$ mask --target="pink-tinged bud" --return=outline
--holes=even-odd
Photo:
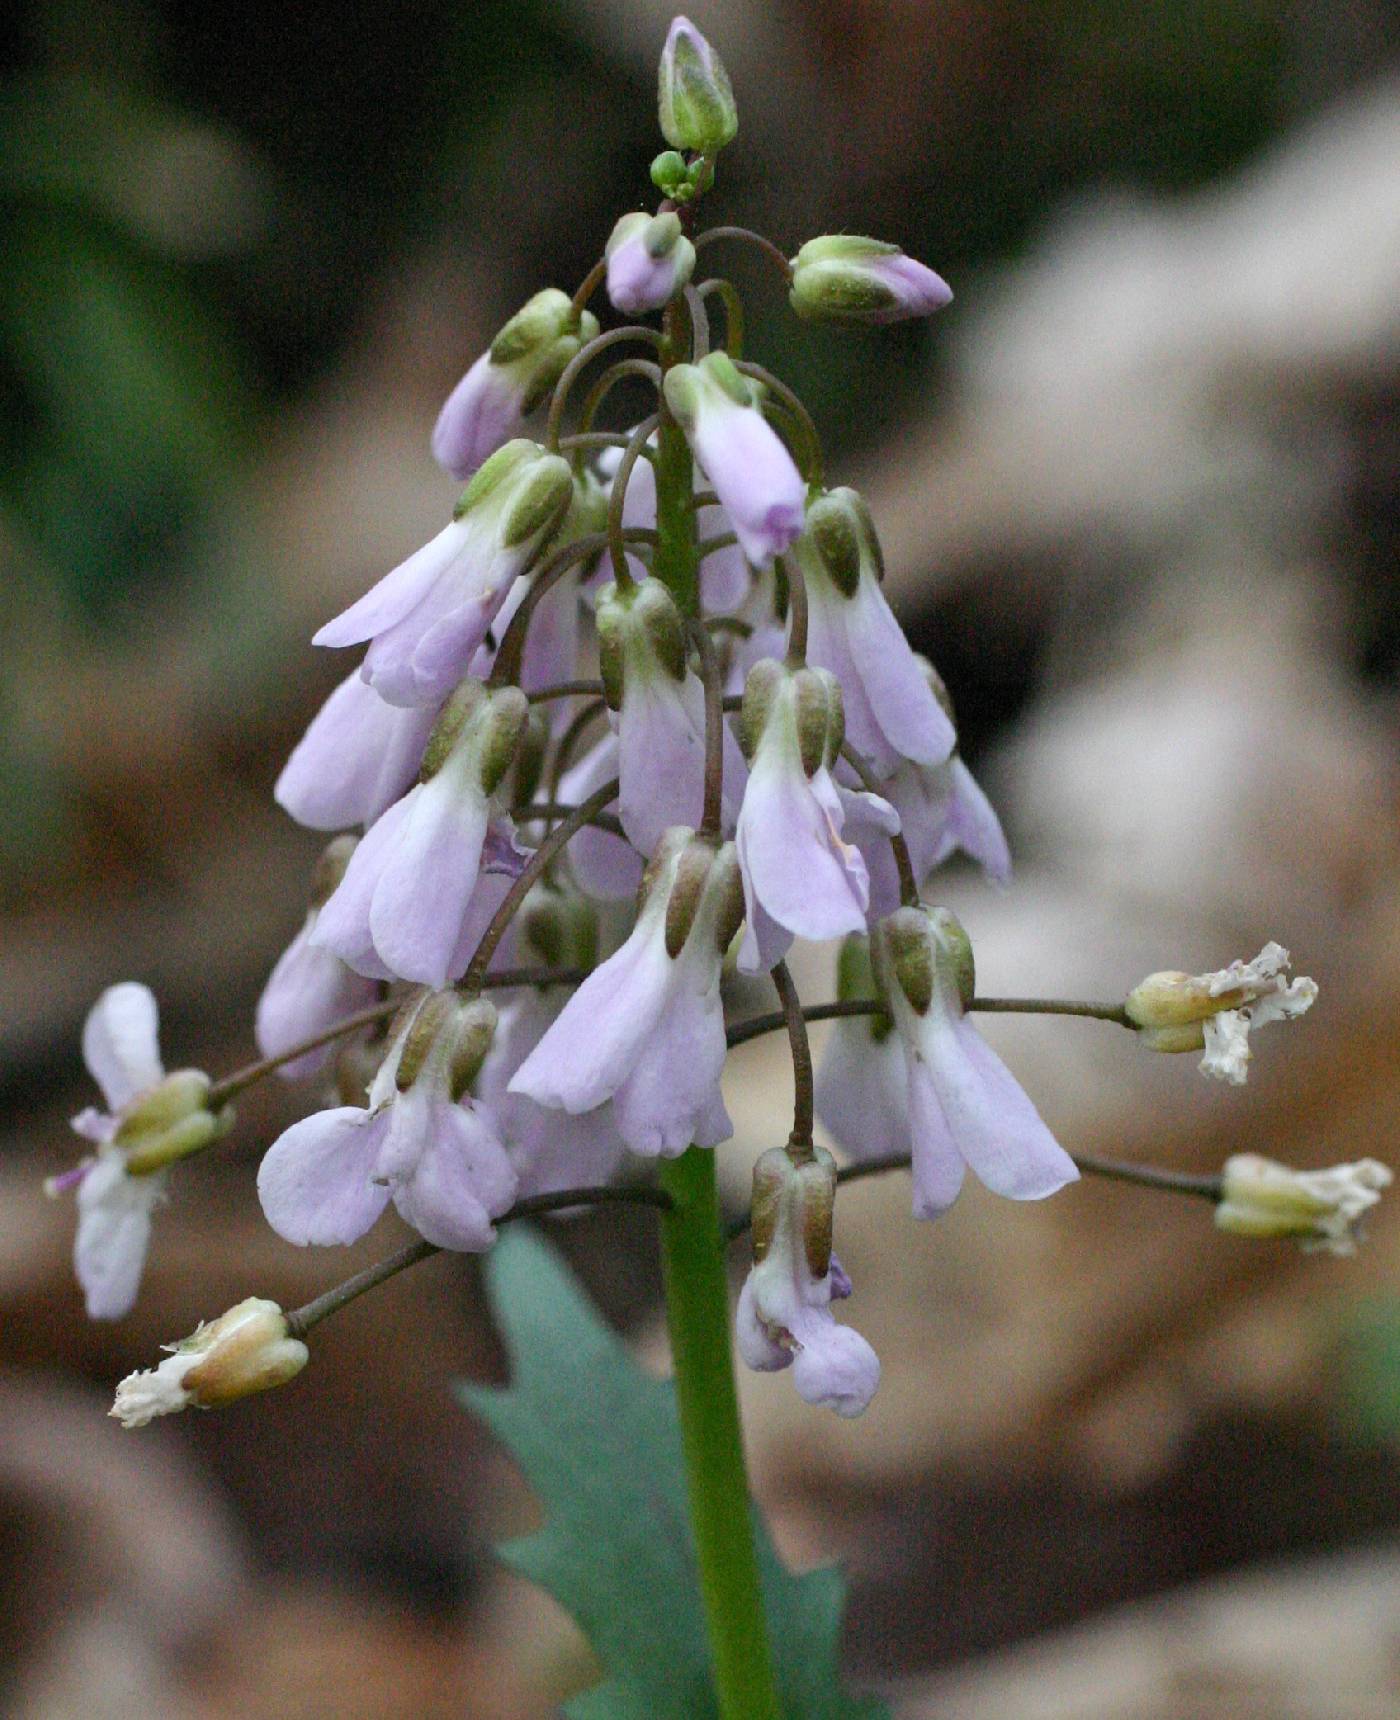
[[[568,295],[552,287],[534,295],[501,329],[488,352],[479,357],[450,394],[441,411],[432,436],[432,451],[437,462],[458,479],[470,478],[492,453],[516,436],[524,419],[554,386],[571,357],[600,331],[592,313],[575,309]]]
[[[134,1373],[121,1381],[111,1413],[128,1430],[146,1425],[154,1418],[190,1407],[213,1408],[288,1382],[300,1372],[310,1357],[306,1345],[290,1335],[284,1313],[274,1301],[249,1297],[209,1324],[201,1324],[189,1338],[168,1347],[172,1353],[153,1370]]]
[[[755,566],[763,566],[790,547],[803,530],[806,487],[790,454],[761,413],[758,394],[724,353],[712,353],[695,365],[678,365],[667,373],[664,385],[666,402],[730,518],[744,554]]]
[[[659,310],[689,283],[695,264],[695,246],[684,236],[679,218],[672,210],[652,216],[639,212],[625,215],[618,221],[606,246],[608,295],[616,310],[633,314]]]
[[[735,137],[738,127],[737,109],[727,71],[706,39],[686,17],[679,15],[672,20],[659,65],[658,96],[660,128],[673,149],[712,156]]]
[[[794,260],[790,300],[795,311],[804,318],[837,322],[882,324],[930,315],[951,302],[952,291],[938,274],[908,257],[895,245],[855,235],[828,235],[806,242]]]

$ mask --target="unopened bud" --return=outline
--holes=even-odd
[[[518,942],[548,967],[591,970],[597,961],[598,941],[598,919],[596,909],[582,894],[542,882],[529,892],[516,920]]]
[[[793,260],[790,301],[797,314],[806,318],[848,323],[886,323],[933,314],[952,300],[951,290],[938,274],[905,255],[898,246],[857,235],[830,235],[807,241]]]
[[[1215,1210],[1215,1222],[1222,1231],[1255,1238],[1297,1238],[1305,1251],[1321,1250],[1338,1255],[1353,1255],[1361,1235],[1361,1220],[1393,1180],[1390,1168],[1371,1158],[1310,1172],[1299,1172],[1257,1154],[1244,1154],[1227,1159],[1222,1176],[1222,1197]]]
[[[200,1151],[228,1132],[234,1120],[229,1106],[213,1112],[207,1107],[211,1084],[209,1076],[198,1070],[181,1070],[166,1076],[122,1113],[113,1142],[125,1153],[125,1171],[132,1176],[148,1176],[191,1154]]]
[[[664,137],[676,150],[712,155],[735,137],[738,127],[737,109],[727,72],[708,42],[688,19],[678,15],[672,22],[660,61],[658,83],[659,122]]]
[[[618,310],[633,314],[660,309],[689,283],[695,264],[695,247],[684,235],[679,217],[671,210],[651,216],[642,211],[622,216],[615,226],[606,246],[608,296]]]
[[[285,1383],[299,1373],[310,1357],[305,1344],[290,1336],[287,1320],[277,1303],[261,1298],[246,1299],[209,1324],[201,1324],[190,1337],[169,1348],[171,1354],[154,1370],[134,1373],[120,1382],[111,1414],[127,1429],[144,1426],[155,1417],[191,1407],[212,1408]]]
[[[877,581],[883,578],[883,557],[867,504],[857,491],[841,486],[808,503],[804,533],[795,548],[807,576],[825,577],[847,600],[855,597],[864,570],[868,570]]]
[[[533,469],[519,479],[518,490],[502,523],[501,538],[506,547],[515,548],[533,537],[546,535],[564,520],[574,497],[573,477],[568,462],[563,456],[540,452]]]

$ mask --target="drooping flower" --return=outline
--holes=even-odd
[[[805,530],[793,550],[804,577],[809,610],[807,661],[831,671],[842,686],[846,737],[879,777],[887,777],[906,761],[931,768],[948,760],[956,741],[953,724],[933,692],[881,590],[883,559],[867,505],[857,491],[838,487],[809,500]]]
[[[1056,1141],[1017,1082],[965,1016],[973,991],[972,952],[962,927],[947,909],[901,908],[880,923],[870,939],[875,974],[904,1063],[905,1081],[897,1084],[882,1111],[859,1112],[861,1097],[872,1098],[870,1084],[842,1087],[841,1077],[866,1068],[873,1083],[878,1061],[888,1073],[892,1053],[872,1054],[883,1024],[842,1022],[834,1036],[836,1062],[822,1073],[820,1116],[842,1148],[856,1155],[904,1151],[912,1154],[915,1216],[932,1218],[954,1203],[968,1166],[994,1192],[1015,1199],[1043,1199],[1079,1175],[1073,1162]],[[877,1142],[876,1119],[890,1132]]]
[[[674,149],[711,157],[737,134],[737,110],[729,77],[718,55],[697,28],[686,17],[677,15],[671,23],[660,60],[658,80],[658,106],[662,133]]]
[[[696,674],[687,667],[684,625],[673,598],[659,581],[649,580],[627,589],[609,585],[598,596],[596,616],[601,673],[609,705],[616,714],[619,783],[618,812],[628,840],[643,856],[650,856],[666,829],[680,824],[698,825],[702,806],[706,752],[704,690]],[[723,828],[732,830],[742,795],[746,766],[727,725],[723,731]]]
[[[289,757],[273,791],[276,801],[300,824],[318,830],[342,830],[352,826],[371,824],[406,791],[417,773],[428,738],[439,711],[438,705],[404,707],[385,702],[356,668],[330,695]]]
[[[478,358],[449,395],[441,411],[432,435],[432,451],[437,462],[460,481],[470,478],[491,455],[517,434],[526,416],[543,402],[574,355],[600,331],[593,314],[575,309],[568,295],[553,287],[535,294],[500,330],[487,353]]]
[[[368,1231],[391,1199],[403,1218],[428,1241],[447,1249],[481,1252],[494,1240],[493,1222],[514,1202],[518,1181],[490,1111],[467,1095],[495,1036],[496,1010],[485,998],[466,1001],[449,992],[425,992],[411,999],[400,1016],[364,1106],[342,1106],[314,1114],[287,1129],[263,1157],[257,1184],[266,1217],[278,1234],[298,1245],[350,1244]]]
[[[376,982],[353,971],[335,953],[313,942],[320,911],[341,881],[357,843],[353,836],[341,836],[327,847],[314,869],[308,914],[300,930],[276,963],[259,1000],[255,1018],[255,1039],[264,1057],[275,1057],[375,1001]],[[278,1072],[285,1079],[296,1080],[322,1068],[335,1048],[329,1044],[279,1065]]]
[[[1297,1238],[1305,1252],[1323,1251],[1342,1256],[1354,1255],[1361,1235],[1361,1221],[1394,1179],[1389,1167],[1371,1158],[1303,1173],[1255,1153],[1231,1156],[1223,1168],[1221,1198],[1214,1211],[1217,1227],[1233,1234],[1258,1238]]]
[[[1171,1052],[1204,1050],[1201,1071],[1234,1084],[1244,1084],[1251,1055],[1249,1033],[1274,1021],[1294,1018],[1305,1013],[1316,999],[1318,987],[1311,978],[1285,979],[1290,963],[1288,951],[1272,941],[1250,963],[1238,959],[1221,971],[1194,976],[1171,970],[1150,975],[1130,993],[1124,1008],[1150,1049]]]
[[[667,831],[647,868],[636,926],[622,947],[587,978],[510,1081],[508,1090],[575,1115],[591,1112],[611,1098],[618,1129],[627,1146],[637,1154],[675,1156],[692,1143],[712,1147],[733,1132],[719,1088],[727,1048],[720,990],[720,964],[742,916],[737,859],[730,842],[717,849],[685,828]]]
[[[623,837],[610,830],[587,826],[571,837],[567,850],[570,869],[579,888],[588,896],[604,901],[624,901],[635,897],[641,881],[645,861]],[[619,744],[617,734],[610,729],[599,738],[560,779],[560,794],[565,803],[577,806],[619,773]]]
[[[83,1058],[102,1091],[110,1111],[85,1110],[72,1120],[74,1131],[97,1145],[97,1155],[47,1184],[50,1194],[75,1186],[78,1220],[74,1251],[75,1270],[91,1319],[117,1319],[134,1305],[149,1243],[152,1211],[164,1200],[168,1166],[213,1142],[233,1124],[231,1109],[209,1110],[210,1078],[198,1070],[164,1073],[158,1046],[157,1002],[148,987],[128,981],[105,990],[88,1014],[82,1035]]]
[[[306,1344],[290,1335],[286,1318],[278,1304],[263,1298],[247,1298],[210,1323],[201,1323],[190,1337],[167,1347],[171,1354],[154,1369],[134,1373],[121,1380],[110,1415],[119,1419],[126,1430],[144,1426],[157,1416],[178,1412],[188,1407],[213,1408],[289,1382],[310,1359]]]
[[[665,374],[664,397],[730,519],[746,558],[761,567],[789,548],[803,530],[805,486],[791,455],[763,416],[757,390],[722,352],[713,352],[696,364],[677,364]]]
[[[740,722],[740,739],[751,768],[736,829],[736,844],[743,877],[748,926],[738,960],[745,972],[771,968],[797,936],[818,942],[863,929],[869,886],[865,863],[857,850],[841,838],[847,809],[830,772],[842,739],[841,692],[833,676],[823,669],[790,669],[770,659],[757,664],[748,676]],[[871,816],[893,818],[893,812],[876,796],[867,796]]]
[[[450,525],[313,637],[317,645],[340,647],[371,641],[360,672],[389,703],[408,706],[435,704],[445,698],[463,677],[518,576],[529,566],[566,516],[574,490],[568,461],[520,438],[505,445],[482,466],[464,492]]]
[[[831,1156],[819,1148],[808,1162],[796,1165],[786,1150],[770,1149],[756,1162],[753,1183],[753,1265],[741,1293],[736,1314],[736,1345],[745,1364],[758,1372],[791,1368],[796,1389],[804,1400],[850,1419],[864,1412],[879,1385],[880,1365],[874,1350],[859,1333],[836,1322],[830,1306],[832,1299],[850,1295],[850,1282],[830,1251],[836,1168]]]
[[[710,615],[730,614],[747,599],[753,580],[742,550],[736,541],[703,554],[703,545],[733,535],[733,528],[725,509],[712,501],[696,508],[696,542],[701,549],[699,579],[703,611]],[[643,457],[633,464],[622,505],[623,528],[657,529],[657,501],[655,469],[651,461]],[[599,457],[599,469],[611,484],[622,456],[620,449],[608,448]],[[633,578],[640,581],[648,576],[648,567],[637,554],[627,553],[627,566]],[[697,490],[701,486],[702,474],[694,473]]]
[[[439,988],[464,970],[475,945],[469,934],[476,925],[477,888],[483,869],[520,871],[524,857],[514,849],[510,824],[492,800],[511,763],[526,724],[529,704],[518,688],[489,689],[467,680],[450,699],[429,740],[419,783],[378,820],[355,849],[340,882],[320,910],[311,941],[369,978],[398,977]]]
[[[638,211],[619,218],[606,245],[608,295],[615,308],[629,315],[659,310],[690,281],[695,262],[695,248],[684,234],[679,217],[671,210],[652,215]]]
[[[904,254],[897,245],[855,235],[825,235],[806,242],[792,261],[790,303],[800,317],[836,322],[882,324],[931,315],[951,302],[953,292],[938,274]]]
[[[507,1090],[512,1077],[558,1019],[570,996],[569,985],[527,986],[501,1007],[497,1036],[476,1084],[477,1097],[493,1112],[519,1178],[519,1195],[528,1196],[609,1183],[626,1155],[610,1103],[579,1115],[538,1104],[534,1099]],[[520,962],[538,961],[547,967],[591,971],[597,963],[597,912],[578,893],[543,883],[531,891],[514,922]]]

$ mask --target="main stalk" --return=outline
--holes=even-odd
[[[694,1147],[663,1168],[662,1183],[675,1204],[662,1220],[664,1282],[690,1512],[721,1720],[778,1720],[779,1707],[753,1535],[753,1524],[731,1349],[728,1287],[713,1152]],[[691,452],[663,404],[658,432],[656,576],[663,580],[687,618],[700,614]],[[690,358],[690,319],[683,301],[674,299],[664,315],[662,369]]]

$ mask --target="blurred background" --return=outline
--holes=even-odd
[[[344,1274],[345,1259],[290,1250],[264,1228],[251,1184],[258,1154],[302,1104],[284,1088],[248,1094],[234,1139],[178,1177],[137,1311],[114,1327],[88,1326],[68,1266],[73,1210],[39,1188],[76,1155],[66,1118],[90,1099],[77,1047],[83,1013],[105,984],[138,977],[159,993],[167,1062],[225,1070],[245,1059],[260,984],[299,920],[317,838],[290,825],[269,797],[279,764],[343,668],[306,643],[315,626],[437,529],[456,492],[427,455],[440,399],[502,321],[539,285],[576,285],[620,213],[649,199],[654,65],[670,13],[646,0],[290,7],[55,0],[10,8],[0,24],[0,1177],[0,1709],[21,1716],[543,1716],[591,1674],[555,1609],[494,1566],[490,1544],[533,1520],[512,1466],[448,1396],[451,1378],[500,1376],[473,1262],[437,1259],[336,1319],[294,1390],[128,1435],[104,1418],[114,1380],[251,1290],[294,1304]],[[1020,875],[1004,896],[954,868],[940,892],[970,928],[986,990],[1116,997],[1152,967],[1216,968],[1276,936],[1324,989],[1305,1025],[1263,1037],[1247,1091],[1202,1082],[1191,1059],[1152,1058],[1098,1023],[1034,1021],[988,1029],[1067,1146],[1201,1169],[1251,1149],[1303,1166],[1400,1153],[1400,940],[1396,677],[1400,654],[1400,18],[1384,0],[953,1],[697,0],[690,12],[730,66],[742,119],[706,217],[758,226],[785,247],[840,228],[891,238],[947,275],[958,297],[933,325],[836,334],[795,323],[774,283],[736,255],[758,355],[808,399],[839,473],[871,496],[898,608],[953,690],[967,755],[1004,814]],[[971,1189],[938,1227],[914,1227],[899,1177],[845,1195],[837,1235],[885,1381],[865,1420],[849,1426],[801,1406],[782,1377],[743,1381],[758,1488],[791,1560],[847,1562],[850,1669],[913,1720],[1387,1716],[1400,1698],[1400,1225],[1384,1207],[1355,1263],[1217,1236],[1195,1204],[1102,1184],[1010,1211]],[[648,1218],[620,1210],[561,1227],[563,1245],[608,1314],[659,1362],[656,1257]],[[784,1059],[763,1045],[735,1060],[731,1194],[790,1102]],[[810,997],[830,995],[829,951],[798,974]],[[354,1262],[395,1245],[389,1219]]]

